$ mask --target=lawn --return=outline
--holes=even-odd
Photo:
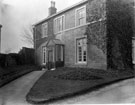
[[[0,87],[8,83],[21,76],[30,72],[33,72],[31,71],[38,69],[34,66],[30,65],[24,65],[22,66],[15,66],[3,68],[0,68]]]
[[[64,67],[66,68],[61,68],[57,69],[54,71],[48,71],[42,76],[40,78],[31,89],[28,94],[27,93],[26,99],[28,102],[36,104],[43,103],[47,103],[53,101],[64,98],[69,97],[80,94],[84,94],[86,92],[94,90],[102,87],[108,84],[109,84],[125,79],[134,77],[134,75],[133,71],[128,71],[130,72],[124,71],[120,71],[118,72],[101,70],[94,69],[76,68],[68,68]]]

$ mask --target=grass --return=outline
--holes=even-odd
[[[61,99],[65,97],[72,96],[77,95],[75,94],[80,94],[84,93],[88,91],[93,91],[91,90],[96,89],[105,85],[108,84],[124,79],[133,77],[134,76],[133,72],[128,72],[124,71],[119,74],[118,72],[101,70],[94,69],[76,68],[60,68],[54,71],[48,71],[44,74],[40,78],[31,89],[27,95],[26,98],[28,102],[36,104],[42,103],[46,103],[54,101],[58,99]]]

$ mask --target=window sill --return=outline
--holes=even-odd
[[[80,63],[75,63],[75,65],[87,65],[87,62],[82,63],[84,62]]]

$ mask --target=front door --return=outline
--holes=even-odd
[[[50,69],[54,68],[53,57],[53,50],[49,50],[48,53],[48,67],[49,71]]]

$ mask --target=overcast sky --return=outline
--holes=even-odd
[[[21,48],[23,46],[30,47],[28,44],[23,41],[22,40],[22,32],[24,28],[22,27],[26,27],[30,24],[36,23],[37,22],[47,17],[48,15],[48,9],[50,6],[50,1],[52,0],[0,0],[1,4],[0,5],[1,12],[0,15],[0,22],[1,22],[3,26],[2,31],[2,52],[7,52],[9,51],[14,52],[18,52]],[[59,11],[76,3],[82,1],[80,0],[53,0],[57,3],[56,4],[57,11]],[[1,17],[2,15],[2,19]]]

